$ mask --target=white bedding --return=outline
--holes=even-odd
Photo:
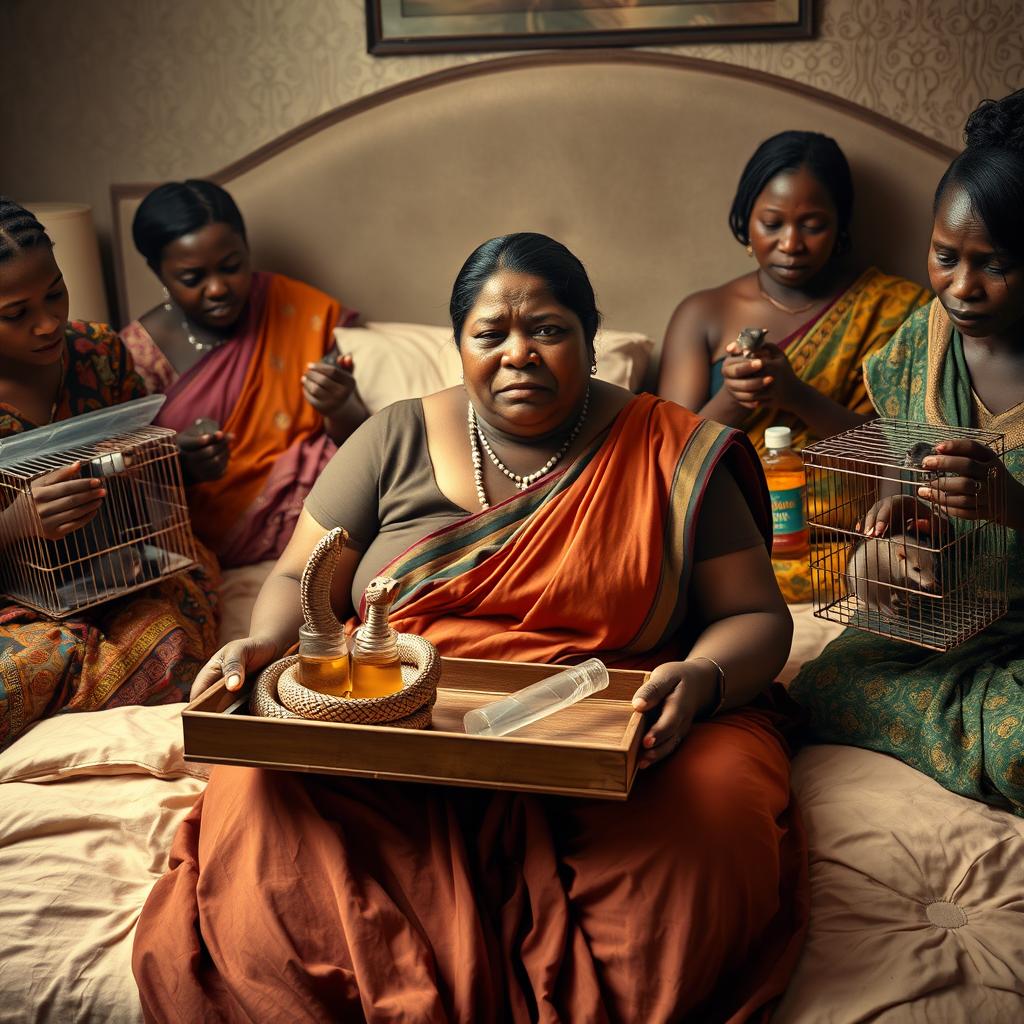
[[[794,780],[811,840],[812,924],[803,959],[777,1018],[782,1022],[939,1021],[949,1024],[1024,1020],[1024,821],[950,794],[926,777],[882,755],[841,747],[817,747],[803,751],[794,762]],[[179,705],[61,716],[38,724],[0,757],[0,930],[4,944],[0,967],[0,1022],[134,1022],[142,1019],[129,961],[134,927],[150,886],[164,869],[173,833],[203,788],[205,769],[182,761]],[[818,651],[837,630],[798,608],[795,650],[783,678],[791,678],[800,662]],[[944,923],[931,923],[928,906],[939,899],[956,905],[932,910]]]

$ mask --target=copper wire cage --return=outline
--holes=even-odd
[[[165,428],[146,426],[107,439],[85,443],[59,450],[28,455],[0,468],[0,508],[4,517],[5,543],[0,571],[0,588],[9,601],[22,604],[50,617],[64,618],[192,568],[196,563],[196,550],[184,493],[174,432]],[[96,515],[89,522],[56,541],[41,537],[41,524],[32,499],[32,482],[73,462],[81,462],[81,475],[100,477],[107,492]]]
[[[1005,526],[1006,495],[1003,479],[993,471],[979,484],[982,506],[993,514],[993,519],[971,520],[952,516],[945,499],[931,503],[918,497],[918,488],[933,486],[938,475],[919,464],[943,440],[968,439],[986,447],[1003,459],[1004,435],[985,431],[880,418],[809,446],[802,452],[807,478],[811,584],[814,616],[938,651],[950,650],[983,630],[1007,611],[1007,534]],[[865,538],[864,526],[867,513],[885,497],[896,501],[888,532],[880,538]]]

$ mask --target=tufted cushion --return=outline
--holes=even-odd
[[[777,1024],[851,1024],[855,1021],[990,1024],[1024,1020],[1024,820],[948,792],[926,776],[885,755],[850,747],[817,746],[804,749],[794,761],[793,778],[809,835],[811,856],[812,917],[808,938],[798,970],[773,1021]]]

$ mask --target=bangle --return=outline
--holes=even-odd
[[[719,663],[710,657],[704,656],[698,656],[693,658],[686,659],[691,661],[702,660],[709,662],[716,669],[718,677],[717,699],[712,710],[706,714],[706,718],[711,718],[718,714],[721,710],[724,704],[726,695],[725,678],[725,671]]]

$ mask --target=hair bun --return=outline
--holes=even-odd
[[[1024,89],[1020,89],[999,100],[984,99],[971,114],[965,124],[964,137],[967,148],[996,147],[1024,154]]]

